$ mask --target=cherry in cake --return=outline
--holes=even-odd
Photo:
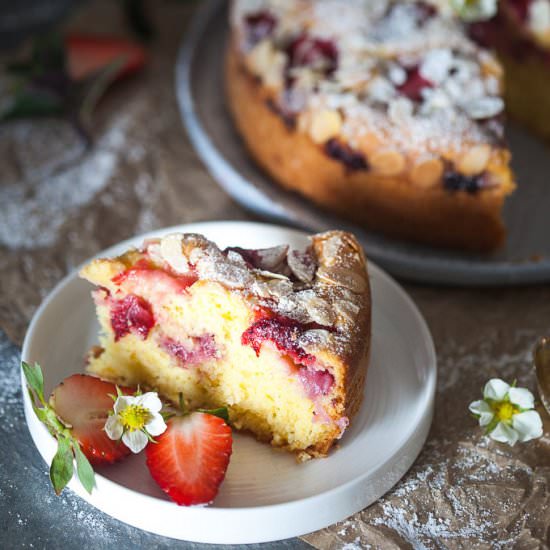
[[[234,0],[230,17],[232,37],[227,50],[226,81],[229,106],[237,127],[254,159],[282,186],[301,193],[321,206],[374,229],[399,237],[435,244],[477,250],[491,250],[502,244],[506,233],[500,216],[504,198],[514,190],[513,176],[509,166],[510,154],[503,140],[502,68],[493,54],[468,36],[468,31],[445,2],[392,0],[301,0],[280,2],[275,0]],[[262,33],[250,31],[259,24]]]
[[[222,250],[200,235],[175,234],[145,242],[140,249],[132,249],[118,258],[95,260],[83,269],[81,275],[98,287],[93,293],[101,328],[101,353],[90,354],[87,371],[118,384],[153,388],[176,403],[181,391],[190,408],[227,406],[233,427],[252,432],[261,440],[297,453],[300,458],[324,456],[342,434],[361,402],[370,340],[370,296],[365,260],[362,250],[353,236],[342,232],[330,232],[313,236],[307,250],[291,250],[286,246],[255,250],[233,247]]]

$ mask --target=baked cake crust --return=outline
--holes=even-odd
[[[291,109],[284,103],[289,93],[288,74],[294,75],[294,67],[289,71],[289,47],[280,45],[281,35],[264,38],[252,45],[246,34],[246,19],[264,17],[261,12],[248,12],[249,0],[236,0],[232,13],[233,35],[226,52],[226,88],[229,107],[237,128],[253,158],[282,186],[299,192],[320,205],[368,227],[390,235],[437,245],[484,251],[500,247],[506,235],[500,215],[504,200],[514,187],[509,166],[510,153],[502,144],[502,130],[497,121],[478,121],[457,113],[457,130],[450,124],[446,131],[439,127],[431,142],[429,136],[418,142],[413,138],[407,143],[407,128],[403,127],[403,136],[397,137],[399,124],[392,130],[383,129],[384,139],[378,132],[362,133],[361,124],[369,125],[368,118],[351,118],[352,107],[326,108],[338,93],[343,103],[364,93],[348,88],[335,94],[309,90],[310,101],[299,109]],[[479,62],[482,81],[497,91],[500,84],[500,67],[492,57],[468,43],[465,51]],[[332,87],[337,76],[330,74],[320,77],[319,89]],[[277,2],[263,1],[260,8],[269,11]],[[306,10],[311,1],[283,4],[295,4]],[[487,97],[487,104],[502,102],[499,97]],[[329,43],[324,34],[319,47],[329,48]],[[410,131],[421,128],[422,121],[415,120]],[[320,4],[335,6],[339,2],[324,0]],[[308,33],[313,34],[317,29],[313,23]],[[392,103],[401,107],[402,97]],[[379,116],[378,107],[373,107],[374,116]],[[385,53],[391,58],[396,52]],[[451,138],[455,132],[457,144]]]
[[[243,298],[250,306],[249,325],[255,322],[254,311],[267,310],[278,318],[289,319],[308,329],[300,335],[300,347],[316,359],[316,364],[329,366],[334,380],[334,392],[330,394],[332,401],[327,413],[331,421],[322,438],[305,449],[284,441],[276,441],[272,434],[264,430],[252,430],[258,438],[298,453],[300,458],[325,456],[361,405],[370,349],[370,290],[365,257],[361,247],[351,234],[339,230],[311,236],[311,245],[305,252],[291,251],[286,247],[277,247],[271,254],[279,263],[269,271],[265,265],[251,266],[245,258],[251,255],[239,248],[223,251],[202,236],[193,234],[173,235],[147,242],[141,250],[133,249],[115,259],[96,259],[82,269],[81,276],[100,288],[96,301],[99,311],[107,295],[114,298],[121,291],[120,283],[134,268],[148,262],[148,269],[160,269],[177,276],[192,266],[199,283],[219,285],[226,291]],[[142,369],[137,369],[141,378],[129,380],[106,353],[94,348],[89,357],[89,371],[118,383],[140,383],[146,386],[154,386],[169,399],[177,399],[177,388],[163,386],[162,380],[154,379]],[[104,333],[102,344],[107,350],[118,344],[112,333],[112,321],[99,314]],[[230,417],[236,427],[251,428],[240,424],[239,414],[232,412],[232,403],[212,403],[207,400],[194,405],[229,405]],[[140,355],[131,351],[132,361],[141,362]]]

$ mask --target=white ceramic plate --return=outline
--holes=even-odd
[[[278,540],[308,533],[330,525],[368,506],[392,487],[410,467],[424,444],[431,422],[436,376],[436,358],[430,333],[420,313],[405,293],[388,275],[371,263],[369,267],[372,286],[373,319],[372,354],[363,407],[342,439],[340,447],[327,458],[298,465],[292,456],[259,443],[248,436],[236,434],[233,454],[226,479],[214,504],[208,507],[181,508],[168,499],[150,478],[142,455],[133,456],[121,464],[101,469],[96,477],[97,485],[92,494],[88,495],[74,478],[69,485],[72,490],[96,507],[119,520],[148,531],[173,538],[210,543],[252,543]],[[24,341],[22,356],[26,362],[39,361],[44,370],[46,391],[50,392],[57,383],[70,374],[82,371],[84,353],[96,341],[98,327],[90,294],[91,287],[74,272],[61,281],[36,312]],[[177,231],[202,233],[222,246],[266,247],[286,243],[300,248],[306,241],[305,233],[277,226],[239,222],[213,222],[188,225],[162,230],[132,239],[103,252],[100,256],[112,256],[120,253],[130,245],[139,245],[145,237]],[[55,452],[55,442],[33,413],[28,395],[23,391],[26,419],[35,444],[48,465]]]

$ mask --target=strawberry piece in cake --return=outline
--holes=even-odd
[[[304,251],[290,250],[287,245],[257,251],[235,247],[222,250],[199,234],[176,234],[145,242],[141,250],[132,249],[118,258],[94,260],[82,270],[82,276],[99,287],[93,293],[101,326],[101,352],[90,355],[88,371],[119,384],[154,388],[167,398],[177,402],[180,391],[191,408],[227,406],[233,427],[252,432],[258,438],[297,453],[301,459],[325,455],[342,433],[361,403],[370,341],[370,294],[365,259],[361,248],[353,236],[341,231],[312,236],[310,246]]]

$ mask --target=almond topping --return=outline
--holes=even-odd
[[[317,278],[323,282],[330,283],[342,286],[350,290],[355,293],[362,293],[366,291],[367,287],[367,281],[360,275],[352,270],[340,267],[329,267],[331,268],[322,267],[317,272]]]
[[[182,249],[183,234],[171,234],[162,238],[160,242],[160,255],[169,266],[177,273],[185,273],[189,271],[189,266],[186,258]]]
[[[383,151],[373,154],[369,159],[369,163],[373,169],[383,175],[390,176],[397,175],[403,171],[405,167],[405,158],[400,152],[388,150],[390,151]]]
[[[481,173],[486,167],[489,161],[491,153],[491,149],[489,145],[485,144],[481,144],[473,147],[463,155],[458,164],[458,169],[463,175],[472,176]]]
[[[330,139],[339,135],[342,125],[342,118],[338,111],[332,110],[323,110],[312,114],[311,122],[309,130],[310,135],[314,142],[320,144],[324,143]]]
[[[282,86],[283,82],[284,67],[286,63],[286,55],[276,50],[270,40],[262,40],[250,51],[247,57],[247,64],[249,69],[256,75],[261,77],[266,86],[277,88]]]
[[[421,187],[426,188],[434,186],[439,183],[443,175],[444,167],[443,163],[440,159],[434,158],[420,160],[413,168],[411,172],[411,179],[414,184]]]

